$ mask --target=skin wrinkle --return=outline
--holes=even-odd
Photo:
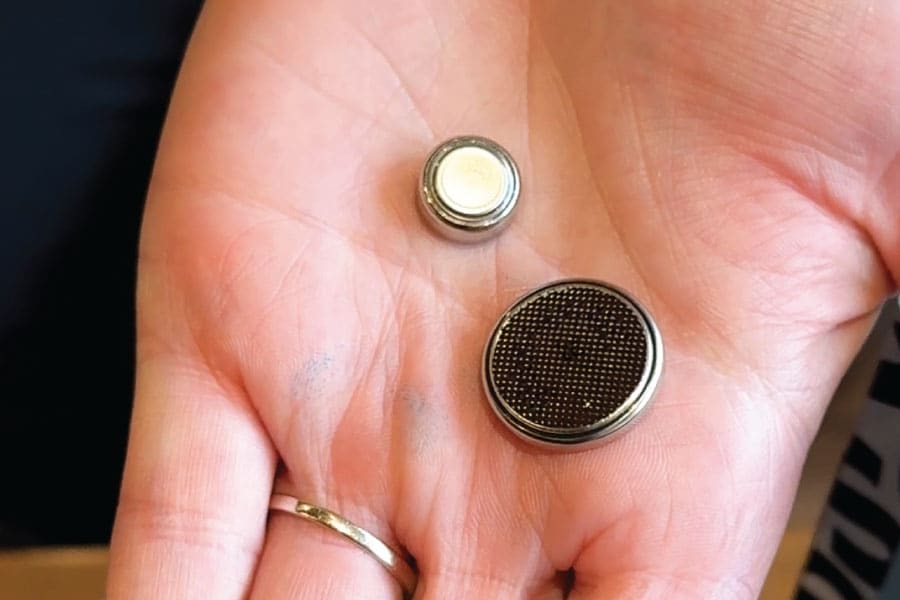
[[[394,217],[393,223],[379,224],[379,228],[386,231],[391,224],[396,224],[401,231],[397,237],[404,242],[406,246],[393,250],[397,255],[397,264],[404,264],[411,270],[426,274],[423,264],[429,268],[433,266],[426,256],[416,244],[422,240],[421,234],[428,231],[422,216],[416,210],[415,203],[418,199],[418,171],[428,151],[425,145],[419,144],[395,164],[384,170],[382,182],[378,190],[379,197],[389,200],[381,205]],[[403,180],[403,186],[389,185],[388,174],[395,174]],[[360,211],[360,217],[365,220],[365,216]],[[421,262],[415,263],[416,257]],[[401,258],[408,262],[403,263]]]
[[[679,221],[675,212],[675,205],[670,205],[657,201],[654,206],[660,216],[659,223],[667,229],[666,234],[662,236],[662,243],[666,245],[666,252],[673,257],[678,257],[678,262],[684,264],[690,255],[686,240],[679,240],[678,236],[673,234]],[[657,132],[661,129],[667,134],[665,147],[673,148],[677,146],[678,137],[676,133],[681,125],[679,112],[672,103],[668,103],[666,112],[662,122],[667,126],[663,127],[657,127]],[[679,183],[674,177],[674,173],[678,172],[675,153],[668,151],[666,168],[657,170],[656,177],[665,178],[662,187],[657,184],[657,193],[651,199],[659,200],[664,189],[673,190],[678,189]],[[673,69],[669,67],[664,70],[664,82],[656,86],[672,95],[675,86]],[[694,265],[684,265],[690,268]],[[636,108],[634,112],[637,115]]]
[[[337,427],[335,437],[339,435],[341,431],[347,428],[348,420],[355,414],[365,414],[365,408],[361,411],[354,409],[353,405],[366,399],[366,391],[361,389],[364,385],[369,388],[368,384],[374,377],[374,373],[382,366],[374,353],[365,366],[357,365],[357,372],[362,368],[362,376],[357,379],[360,383],[355,386],[351,393],[348,410],[344,411]],[[380,387],[381,396],[387,404],[382,410],[382,423],[385,414],[393,413],[392,405],[396,395],[396,389],[387,387],[384,381]],[[383,319],[378,321],[380,325],[378,337],[373,346],[377,349],[385,349],[388,345],[389,334],[388,319]],[[398,283],[391,286],[385,276],[384,281],[394,300],[393,322],[395,327],[399,327],[400,319],[397,311],[399,310],[398,293],[399,278],[397,279]],[[339,444],[333,444],[332,451],[332,464],[335,464],[335,454],[339,449]],[[357,309],[357,314],[363,314],[361,310]],[[398,355],[403,350],[398,348]],[[380,389],[376,385],[374,389]],[[358,360],[362,359],[361,355]]]
[[[304,408],[299,402],[291,402],[288,421],[288,434],[282,441],[283,447],[290,448],[295,445],[291,441],[301,439],[305,439],[305,436],[298,436],[297,424],[307,422],[307,415],[300,412]],[[326,461],[320,455],[315,463],[319,465],[319,474],[309,473],[314,476],[311,481],[317,481],[322,480],[321,473],[333,472],[331,465],[334,464],[330,455]],[[351,403],[353,398],[358,391],[353,389],[347,401],[347,407]],[[324,496],[324,490],[319,489],[315,490],[316,496]],[[358,363],[353,369],[353,373],[360,371]],[[346,408],[340,413],[346,415],[349,409]],[[340,428],[340,420],[337,420],[336,430]],[[344,348],[342,344],[339,348]],[[292,468],[290,471],[295,472]]]
[[[661,528],[660,540],[663,546],[668,546],[672,540],[674,515],[673,516],[674,507],[674,503],[672,499],[673,494],[677,491],[677,486],[673,486],[672,473],[667,469],[663,470],[666,485],[669,491],[669,495],[663,495],[666,502],[665,509],[662,513],[666,515]]]
[[[534,539],[537,543],[528,544],[521,553],[521,557],[517,556],[517,562],[522,574],[528,576],[527,588],[533,588],[544,584],[552,578],[554,570],[543,549],[543,543],[541,536],[535,535]],[[498,508],[497,512],[504,516],[512,516],[517,514],[510,502],[500,497],[497,501]],[[539,564],[543,564],[544,569],[538,569],[533,560],[527,560],[537,550]],[[500,469],[492,469],[490,471],[492,479],[497,477],[504,471]],[[516,534],[515,541],[520,542],[523,536]],[[498,489],[502,489],[502,485],[495,485]],[[521,505],[521,497],[516,504]],[[531,529],[536,535],[537,529]],[[510,582],[515,580],[509,577]],[[496,484],[503,482],[495,481]],[[514,544],[513,548],[518,549]]]
[[[352,114],[365,117],[368,126],[378,128],[400,139],[419,142],[418,137],[408,134],[402,129],[389,128],[380,118],[377,110],[370,113],[361,110],[352,100],[348,100],[329,92],[310,81],[298,70],[292,69],[289,65],[285,65],[277,56],[272,54],[259,40],[245,39],[244,44],[266,59],[268,63],[302,86],[305,90],[310,91],[318,95],[323,99],[337,104]]]
[[[351,501],[353,507],[359,511],[353,513],[353,521],[362,524],[358,519],[357,514],[367,514],[373,521],[378,523],[378,527],[374,529],[383,541],[393,540],[394,536],[391,527],[386,518],[386,508],[384,500],[385,495],[383,492],[380,496],[374,495],[367,495],[360,497],[358,502]],[[355,429],[349,426],[349,421],[358,414],[366,414],[365,408],[361,411],[354,409],[353,405],[360,402],[366,395],[359,389],[367,384],[372,377],[372,363],[370,362],[361,376],[355,379],[360,383],[355,384],[349,395],[348,408],[340,412],[341,416],[336,422],[334,438],[343,438],[342,431]],[[332,443],[330,447],[329,463],[327,468],[323,469],[323,473],[329,473],[333,475],[336,471],[334,464],[342,462],[339,454],[340,444]],[[390,396],[384,389],[382,396],[386,398]],[[325,480],[331,479],[327,474],[321,478]],[[335,491],[338,487],[331,485],[331,489]],[[344,498],[352,498],[348,493]]]
[[[247,254],[241,261],[239,255],[247,252],[236,252],[243,240],[260,231],[279,223],[289,222],[287,218],[273,218],[266,221],[253,223],[235,234],[224,244],[224,248],[215,268],[217,273],[217,278],[223,282],[218,286],[219,296],[227,296],[236,287],[236,283],[250,271],[252,264],[254,269],[259,269],[274,261],[276,257],[271,257],[261,264],[253,265],[255,257],[253,254]],[[220,308],[216,318],[222,318],[221,306],[224,301],[220,300],[216,303]],[[225,267],[232,261],[236,261],[238,266]]]
[[[608,203],[603,203],[608,220],[611,225],[610,230],[616,237],[619,246],[625,255],[633,273],[640,283],[638,294],[642,297],[649,298],[651,305],[659,303],[652,296],[646,280],[640,270],[639,266],[635,261],[631,248],[624,243],[620,229],[621,224],[616,221],[612,210],[608,207]],[[584,156],[587,157],[588,171],[593,188],[597,198],[604,198],[608,196],[603,188],[590,160],[590,156],[583,135],[579,134],[579,140]],[[615,69],[615,63],[612,64],[617,77],[615,82],[617,89],[622,89],[622,77]],[[576,118],[579,123],[583,123],[583,117],[577,105],[573,102]],[[645,160],[646,156],[641,155],[641,161]],[[643,172],[647,172],[645,165]],[[571,89],[569,93],[571,98]]]
[[[532,114],[533,72],[533,63],[535,59],[533,44],[542,43],[545,55],[550,58],[549,64],[555,67],[539,29],[532,25],[528,30],[528,39],[526,43],[527,53],[525,65],[525,77],[526,85],[525,102],[526,120],[530,123],[538,116]],[[566,270],[559,267],[560,260],[554,260],[547,256],[542,256],[538,249],[540,245],[532,236],[528,235],[528,230],[514,222],[508,232],[523,241],[523,245],[537,257],[548,265],[552,266],[553,270],[562,274]],[[525,134],[528,162],[523,164],[520,159],[519,165],[524,177],[533,170],[533,162],[532,157],[534,150],[531,132],[532,128],[528,127]],[[534,201],[537,199],[528,197],[529,190],[527,185],[523,185],[524,201]],[[528,1],[528,15],[533,14],[533,3]],[[558,81],[562,81],[559,71],[556,71]],[[572,109],[570,97],[568,101],[568,105]],[[496,263],[500,258],[495,258]],[[565,90],[565,86],[559,86]]]
[[[848,204],[838,199],[828,191],[831,186],[820,168],[817,172],[817,182],[813,184],[793,170],[757,155],[748,155],[757,160],[757,165],[778,178],[782,184],[787,183],[800,197],[818,199],[818,201],[806,204],[814,208],[824,217],[837,220],[850,228],[856,237],[864,242],[868,248],[874,249],[878,247],[861,220],[840,208]],[[879,269],[885,276],[881,293],[876,295],[883,297],[888,291],[887,275],[889,271],[884,260],[879,252],[873,251],[873,259],[879,263]],[[872,304],[868,311],[874,310],[882,303],[873,299]],[[865,314],[847,316],[846,321],[854,321]]]
[[[383,381],[381,386],[372,386],[368,383],[373,378],[375,373],[382,370],[381,359],[377,353],[372,355],[360,379],[361,383],[352,392],[350,404],[337,428],[336,439],[341,430],[350,429],[348,421],[353,415],[365,413],[365,406],[360,410],[353,406],[369,399],[367,389],[380,390],[380,395],[386,403],[383,410],[385,414],[393,414],[397,395],[397,376],[385,376],[390,378],[391,382]],[[402,324],[402,319],[399,313],[399,292],[400,278],[395,278],[395,282],[391,284],[386,272],[382,272],[383,280],[390,293],[392,299],[393,311],[392,319],[385,318],[379,320],[380,325],[378,338],[373,347],[385,350],[381,354],[382,358],[386,352],[390,336],[388,324],[392,322],[399,328]],[[341,452],[341,446],[332,439],[332,465]],[[391,508],[385,506],[385,527],[393,530],[392,522],[387,520]],[[385,490],[389,490],[393,484],[389,481],[384,481]],[[398,346],[397,355],[402,356],[403,348]],[[385,429],[382,421],[381,431]],[[390,368],[385,370],[390,373]]]
[[[482,585],[480,593],[472,597],[514,598],[520,597],[521,585],[519,581],[493,573],[483,571],[479,569],[461,568],[446,566],[432,573],[431,584],[440,591],[440,586],[434,584],[442,582],[442,578],[453,579],[457,577],[468,583],[473,581]],[[472,593],[471,584],[468,588],[468,593]],[[490,591],[490,596],[482,595]]]
[[[433,563],[429,563],[423,569],[429,580],[440,581],[443,576],[456,573],[466,574],[466,580],[484,581],[496,584],[511,591],[519,589],[513,580],[496,573],[475,568],[473,560],[477,557],[477,552],[472,550],[479,541],[477,536],[468,544],[465,535],[465,528],[460,528],[459,535],[463,536],[455,546],[466,549],[465,555],[468,561],[455,557],[449,558],[445,557],[435,570]],[[483,461],[481,449],[483,445],[484,429],[479,429],[471,455],[474,463],[469,473],[479,472],[478,464]],[[479,506],[469,513],[474,519],[497,518],[494,510],[486,511],[484,506]],[[467,497],[474,498],[480,497],[476,494],[478,482],[476,476],[470,475],[468,484],[469,492]],[[491,498],[483,499],[481,503],[493,503],[499,500],[491,495]],[[492,473],[493,469],[488,467],[487,473]],[[493,591],[495,586],[487,588]]]
[[[533,124],[538,116],[532,113],[531,107],[532,103],[531,97],[537,88],[533,85],[534,75],[533,63],[535,59],[535,52],[531,45],[540,44],[542,55],[548,58],[541,64],[546,64],[552,68],[550,75],[557,84],[553,90],[560,103],[567,109],[565,116],[576,122],[577,118],[571,96],[560,70],[549,49],[546,38],[539,26],[535,24],[529,28],[529,47],[527,80],[528,84],[528,104],[529,126],[528,141],[529,159],[533,161],[536,150],[532,144],[533,136],[530,130],[534,128]],[[529,14],[534,15],[533,1],[529,1]],[[545,94],[548,90],[541,89]]]
[[[183,510],[168,504],[161,504],[144,497],[127,496],[122,499],[121,517],[132,521],[136,530],[144,529],[154,542],[175,545],[185,544],[185,537],[190,538],[190,546],[210,549],[225,554],[236,553],[243,554],[247,560],[255,560],[262,546],[262,540],[257,537],[255,539],[234,530],[232,522],[224,519],[212,519],[202,510]]]
[[[306,266],[303,255],[305,248],[301,248],[289,264],[275,287],[275,291],[268,300],[262,303],[261,309],[257,312],[255,321],[253,325],[249,326],[249,342],[253,342],[255,339],[263,336],[264,325],[272,313],[280,307],[280,305],[290,299],[289,295],[283,293],[284,286],[293,273],[298,269],[302,269]]]
[[[421,12],[428,21],[431,28],[434,39],[438,40],[439,46],[437,55],[439,56],[443,55],[445,46],[445,37],[441,30],[438,26],[433,15],[429,9],[427,0],[419,0],[418,5],[421,10]]]
[[[243,376],[240,370],[236,367],[232,369],[226,369],[216,361],[207,353],[203,351],[203,346],[197,344],[197,338],[194,336],[195,346],[198,352],[197,357],[205,368],[205,372],[209,374],[215,382],[221,392],[220,398],[233,398],[244,408],[250,412],[256,426],[261,424],[260,416],[257,409],[249,400],[249,396]],[[143,370],[148,366],[140,360],[140,342],[138,348],[138,357],[137,363]]]
[[[696,597],[735,600],[753,600],[757,598],[757,592],[744,581],[743,577],[736,577],[725,580],[712,579],[701,574],[695,574],[676,576],[652,569],[637,569],[618,573],[613,581],[628,581],[627,586],[620,585],[609,589],[609,582],[577,580],[577,593],[572,596],[573,600],[584,598],[594,600],[610,598],[621,598],[631,600],[640,600],[644,598],[659,598],[692,600]],[[627,587],[629,595],[622,595],[622,587]]]
[[[363,27],[355,26],[355,29],[370,48],[381,58],[388,69],[394,76],[399,93],[405,96],[410,101],[411,107],[417,115],[427,134],[426,139],[436,142],[437,136],[433,128],[430,126],[429,121],[425,114],[421,101],[415,95],[409,82],[406,80],[397,67],[395,62],[391,60],[387,53],[378,46],[368,35]]]
[[[535,506],[530,509],[524,499],[520,501],[523,509],[521,513],[524,517],[525,524],[529,527],[536,542],[537,557],[536,564],[533,568],[534,576],[534,587],[545,587],[552,583],[559,570],[552,560],[548,551],[546,538],[544,534],[547,528],[547,510],[543,511],[545,514],[543,520],[539,522],[541,518],[538,514],[541,502],[540,493],[537,489],[533,495]],[[525,480],[525,486],[531,486],[531,482]],[[517,477],[517,481],[522,479]]]
[[[551,493],[556,497],[556,502],[539,497],[538,502],[542,501],[543,507],[537,506],[531,512],[527,508],[523,511],[526,523],[530,526],[535,538],[538,542],[539,554],[538,564],[544,566],[547,573],[544,579],[535,583],[547,586],[558,573],[567,571],[574,568],[575,557],[564,557],[562,562],[553,559],[552,550],[548,548],[547,532],[549,518],[551,511],[561,511],[570,514],[575,514],[567,500],[567,495],[560,489],[555,477],[543,460],[537,457],[531,462],[543,475],[544,481],[551,482]],[[543,519],[539,521],[540,517],[537,512],[543,512]],[[525,485],[532,485],[529,481]],[[540,570],[536,569],[538,575]]]
[[[288,424],[285,430],[285,436],[286,441],[281,443],[276,443],[276,447],[285,449],[290,452],[299,446],[297,442],[291,443],[291,440],[299,440],[303,438],[295,434],[301,419],[297,416],[300,410],[296,402],[290,404],[287,412],[286,419]],[[285,473],[281,477],[289,481],[297,477],[301,474],[307,474],[306,480],[312,481],[312,467],[302,470],[288,464],[288,459],[282,459]],[[325,463],[321,458],[318,452],[305,452],[302,454],[313,457],[313,464],[321,465]],[[280,492],[289,493],[291,490],[279,485],[273,487]],[[318,495],[318,491],[315,485],[310,483],[311,492]]]
[[[404,420],[402,411],[406,409],[405,392],[401,392],[401,402],[394,402],[384,413],[389,416],[385,420],[386,438],[388,440],[386,463],[389,469],[387,485],[388,498],[403,498],[402,492],[405,488],[407,483],[407,470],[402,468],[403,462],[402,458],[406,456],[404,441],[400,432],[401,428],[398,424]],[[391,526],[398,541],[404,549],[408,551],[406,533],[403,529],[401,519],[402,501],[387,501],[386,517]],[[396,374],[391,383],[391,387],[400,388]]]
[[[748,97],[735,85],[724,87],[725,81],[713,81],[709,74],[691,68],[695,63],[687,61],[685,66],[676,64],[671,67],[686,79],[682,87],[688,93],[704,91],[715,95],[726,102],[716,102],[716,96],[706,103],[694,101],[682,103],[682,109],[694,118],[698,118],[710,125],[717,125],[721,120],[727,124],[727,132],[733,136],[737,135],[739,142],[741,133],[747,139],[758,139],[760,135],[767,135],[774,131],[780,140],[799,140],[804,137],[810,140],[804,144],[815,142],[818,147],[826,145],[836,152],[840,149],[832,142],[826,142],[823,135],[805,126],[800,126],[787,119],[787,115],[773,114],[753,98]],[[724,116],[728,118],[713,120],[712,116],[719,116],[715,111],[718,104],[728,111]],[[758,122],[765,121],[770,129],[761,132]],[[747,114],[736,113],[735,108],[743,109]],[[788,133],[794,134],[792,138]]]
[[[390,262],[396,267],[408,274],[431,281],[437,287],[442,287],[438,280],[430,278],[428,274],[421,273],[409,269],[409,265],[380,253],[373,245],[360,239],[348,236],[325,222],[315,219],[304,213],[288,213],[277,207],[259,205],[258,208],[265,211],[274,211],[299,224],[323,229],[330,235],[338,237],[346,244],[362,250],[376,258]],[[473,309],[468,306],[460,296],[455,299],[459,307],[465,310],[467,314],[473,318],[480,318]],[[247,205],[245,201],[232,196],[232,200],[240,206]],[[449,288],[443,287],[442,292],[445,296],[453,298]]]
[[[235,371],[238,367],[225,368],[218,359],[218,353],[214,357],[201,341],[203,338],[203,332],[206,328],[203,321],[196,321],[188,317],[191,311],[186,302],[182,307],[182,311],[184,316],[184,321],[187,325],[192,348],[200,358],[201,362],[207,366],[219,385],[227,390],[228,374]],[[139,341],[137,346],[138,350],[138,355],[137,365],[143,367],[140,360],[140,355],[141,342]],[[242,380],[237,386],[244,391],[244,384]]]
[[[615,519],[609,519],[606,527],[598,527],[592,532],[581,539],[578,546],[573,563],[576,579],[576,587],[579,591],[584,588],[585,583],[590,587],[591,580],[604,578],[605,572],[598,564],[590,565],[585,565],[586,559],[583,558],[594,546],[600,544],[608,535],[610,531],[616,527],[618,522],[634,522],[639,520],[618,514]],[[631,505],[635,506],[633,491],[628,487]]]

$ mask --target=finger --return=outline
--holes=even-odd
[[[692,600],[698,598],[725,598],[739,600],[750,600],[758,597],[761,586],[725,577],[719,579],[713,576],[682,575],[671,573],[660,573],[651,569],[644,571],[640,570],[612,575],[601,580],[592,579],[581,582],[576,573],[574,590],[566,597],[570,600],[603,600],[609,598],[635,599],[642,598],[663,598],[675,600]]]
[[[446,550],[433,554],[425,554],[419,562],[420,576],[417,598],[432,600],[447,598],[533,598],[537,599],[562,598],[565,587],[565,580],[548,562],[542,554],[541,544],[535,542],[527,525],[519,524],[514,527],[485,527],[485,534],[469,539],[462,535],[446,537],[441,541]],[[489,528],[493,534],[486,533]]]
[[[603,598],[719,598],[756,599],[788,515],[800,465],[794,453],[782,447],[779,466],[758,462],[753,455],[757,448],[773,445],[760,433],[744,437],[726,425],[714,408],[707,409],[708,428],[716,422],[732,447],[710,453],[710,440],[697,437],[693,442],[683,442],[687,428],[666,434],[667,409],[663,401],[635,431],[597,451],[606,453],[586,475],[604,473],[598,480],[613,493],[602,495],[584,495],[571,505],[568,528],[578,527],[584,534],[570,539],[565,558],[575,569],[571,600],[591,600]],[[752,430],[762,430],[749,415],[742,423]],[[584,488],[586,482],[570,479],[575,489]],[[688,408],[682,403],[670,409],[684,413]],[[683,454],[677,464],[670,459],[675,451]],[[552,537],[558,537],[563,531],[558,525]],[[748,497],[766,501],[743,502]],[[769,418],[760,418],[758,423],[770,422]],[[673,436],[683,439],[680,447]]]
[[[126,467],[112,543],[107,598],[181,598],[235,599],[245,597],[263,541],[267,503],[274,475],[274,458],[265,434],[245,399],[234,389],[226,389],[208,372],[180,361],[159,358],[139,364],[134,412]]]
[[[250,596],[251,600],[261,599],[315,599],[342,598],[392,599],[400,597],[402,592],[398,583],[374,557],[332,529],[280,511],[271,511],[269,520],[266,540]],[[386,528],[370,515],[366,516],[351,506],[336,508],[329,506],[329,510],[341,514],[386,542],[390,543]]]
[[[503,451],[487,451],[496,433],[484,423],[475,435],[470,447],[457,450],[461,463],[471,465],[470,471],[444,474],[438,509],[432,509],[423,531],[415,531],[415,539],[425,540],[420,544],[413,544],[410,549],[416,556],[420,572],[418,598],[429,600],[448,598],[561,598],[565,585],[542,539],[545,526],[535,515],[534,507],[543,503],[543,489],[528,485],[526,472],[522,470],[518,454],[511,447]],[[514,482],[510,485],[495,485],[506,480]]]

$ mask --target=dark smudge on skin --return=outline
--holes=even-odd
[[[301,400],[323,394],[332,372],[335,359],[333,355],[328,353],[314,353],[295,374],[291,382],[290,396],[292,400]]]
[[[413,390],[405,390],[400,396],[404,411],[408,419],[408,440],[410,451],[420,456],[432,453],[435,447],[440,444],[448,425],[448,417],[435,404],[435,400]]]

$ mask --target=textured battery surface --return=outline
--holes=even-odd
[[[648,366],[649,338],[640,316],[631,305],[601,286],[582,283],[568,283],[547,289],[526,299],[512,311],[495,333],[493,346],[487,357],[488,374],[495,391],[514,415],[535,425],[563,433],[584,430],[601,423],[631,399],[633,393],[644,381]]]

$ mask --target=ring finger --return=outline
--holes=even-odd
[[[328,527],[279,510],[272,510],[269,517],[265,544],[258,566],[250,597],[252,599],[307,599],[351,598],[392,599],[402,597],[402,589],[398,581],[366,550],[356,545],[335,530]],[[336,498],[323,500],[305,497],[301,488],[283,481],[276,483],[276,490],[344,516],[356,525],[370,532],[393,548],[397,548],[386,522],[362,508]]]

